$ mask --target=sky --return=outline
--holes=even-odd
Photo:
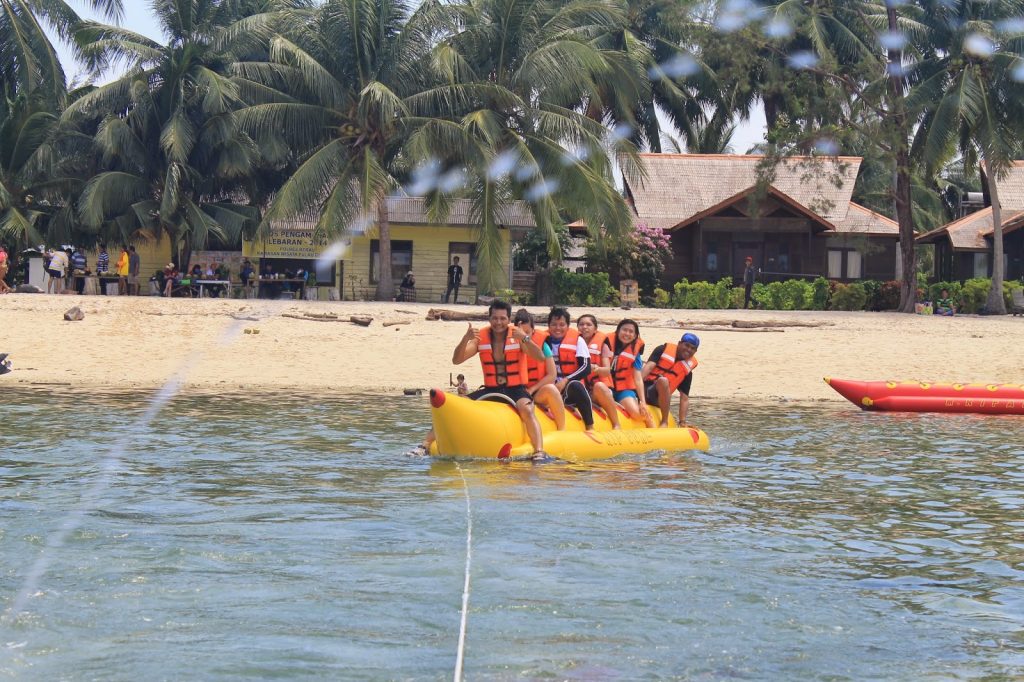
[[[151,11],[148,3],[137,0],[127,0],[125,4],[125,15],[121,26],[156,40],[161,40],[161,32],[155,17]],[[743,154],[753,146],[764,141],[765,125],[763,109],[759,105],[753,113],[750,121],[741,121],[734,135],[732,145],[734,153]],[[55,40],[70,83],[75,80],[75,76],[81,72],[81,67],[75,64],[68,48]],[[73,2],[71,3],[83,18],[105,21],[101,15],[85,6],[83,2]]]

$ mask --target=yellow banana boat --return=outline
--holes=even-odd
[[[436,440],[431,449],[434,456],[491,459],[522,458],[531,456],[533,451],[524,426],[515,407],[507,402],[484,400],[477,401],[451,394],[435,388],[430,391],[433,424]],[[709,450],[709,438],[702,430],[689,426],[677,426],[670,415],[670,428],[648,428],[643,421],[631,419],[620,407],[620,430],[614,430],[606,416],[595,405],[594,412],[595,423],[593,431],[585,431],[582,421],[572,410],[566,410],[566,429],[558,432],[552,418],[542,409],[534,407],[542,431],[544,450],[550,455],[567,461],[578,462],[605,459],[627,453],[641,453],[659,450]],[[650,405],[649,410],[656,423],[660,418],[660,410]]]

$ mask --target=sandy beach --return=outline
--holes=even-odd
[[[0,379],[4,385],[52,390],[67,386],[80,390],[143,390],[159,387],[176,377],[189,389],[230,393],[264,390],[298,391],[312,395],[324,392],[400,392],[404,389],[447,385],[450,373],[464,372],[471,387],[481,383],[480,365],[475,359],[456,368],[449,359],[468,323],[426,320],[429,304],[101,297],[12,294],[0,297],[0,352],[10,353],[15,371]],[[1010,383],[1024,382],[1020,349],[1024,320],[1018,317],[926,317],[887,313],[672,310],[653,309],[575,308],[572,317],[588,311],[600,318],[602,330],[609,330],[619,318],[630,316],[638,321],[649,352],[657,344],[678,339],[682,329],[696,328],[702,340],[693,397],[745,401],[841,401],[821,377]],[[63,321],[63,313],[77,304],[86,316],[79,322]],[[294,318],[310,314],[336,313],[343,322]],[[735,320],[763,324],[756,330],[739,330],[726,325]],[[369,328],[348,323],[349,315],[372,315]],[[447,306],[463,312],[482,311],[483,306]],[[544,308],[532,307],[533,312],[547,314]]]

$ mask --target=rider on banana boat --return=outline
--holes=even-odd
[[[467,397],[473,400],[478,400],[494,394],[501,394],[511,400],[523,421],[536,458],[545,457],[541,427],[534,412],[533,399],[527,388],[527,356],[540,361],[544,360],[544,351],[520,330],[510,324],[512,311],[509,303],[495,299],[488,308],[488,326],[476,331],[471,323],[453,353],[452,364],[461,364],[475,355],[479,354],[484,376],[484,387],[470,393]],[[411,454],[426,455],[436,437],[432,428],[421,446]]]
[[[649,403],[657,403],[661,410],[661,427],[668,427],[670,401],[672,392],[678,390],[679,394],[678,424],[685,425],[693,370],[699,365],[694,355],[701,341],[694,333],[684,333],[678,344],[664,344],[656,348],[645,364],[641,373],[644,383],[645,397]]]
[[[614,336],[608,338],[603,349],[602,365],[598,370],[598,374],[610,381],[612,386],[604,388],[615,402],[619,403],[631,418],[643,418],[649,428],[654,426],[653,421],[647,409],[647,397],[642,389],[643,381],[641,372],[644,365],[642,357],[645,342],[640,338],[638,324],[632,319],[624,319],[619,322]],[[618,423],[617,415],[614,423]]]
[[[544,342],[552,349],[555,358],[558,376],[554,385],[561,394],[565,405],[575,407],[579,412],[586,430],[592,430],[594,425],[593,408],[590,393],[582,382],[591,372],[590,353],[578,330],[570,328],[570,314],[565,308],[553,307],[548,315],[548,329]]]
[[[590,314],[585,314],[578,317],[577,326],[580,336],[586,344],[590,354],[591,372],[584,380],[584,384],[591,392],[592,398],[602,409],[608,417],[614,429],[620,429],[619,417],[610,385],[612,380],[607,373],[602,374],[598,371],[602,367],[610,367],[610,355],[604,359],[603,349],[607,347],[608,340],[606,334],[598,330],[598,325],[596,317]]]
[[[544,343],[544,333],[536,330],[534,316],[525,308],[517,311],[514,318],[514,324],[531,342],[542,350],[545,358],[543,362],[539,361],[528,355],[526,359],[527,377],[526,389],[532,396],[536,404],[548,410],[556,424],[557,430],[565,430],[565,410],[561,394],[553,385],[558,375],[553,352],[550,346]]]

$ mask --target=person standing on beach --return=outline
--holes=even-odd
[[[64,286],[64,280],[69,263],[69,255],[63,250],[59,249],[55,249],[52,253],[49,264],[46,269],[47,273],[50,277],[50,281],[48,285],[48,293],[52,292],[58,294],[62,293]]]
[[[128,276],[128,295],[139,295],[139,281],[141,265],[141,259],[134,246],[129,246],[129,253]]]
[[[87,259],[81,246],[76,247],[71,257],[71,268],[75,291],[80,295],[84,292],[86,269],[87,271]]]
[[[753,264],[753,257],[747,256],[745,260],[745,266],[743,274],[744,290],[744,309],[748,309],[751,302],[751,294],[756,274],[756,269]]]
[[[448,267],[447,274],[447,286],[444,298],[446,305],[449,301],[449,297],[454,291],[454,302],[457,303],[458,293],[464,273],[463,269],[460,264],[460,258],[456,255],[453,259],[453,264]]]
[[[9,267],[9,259],[8,254],[4,246],[0,243],[0,294],[5,294],[10,292],[11,290],[10,286],[5,282]]]
[[[97,274],[106,274],[109,270],[109,253],[108,255],[106,244],[100,244],[100,250],[97,259]]]
[[[122,246],[121,253],[116,265],[116,273],[118,276],[118,291],[119,295],[127,295],[129,268],[130,260],[126,246]]]

